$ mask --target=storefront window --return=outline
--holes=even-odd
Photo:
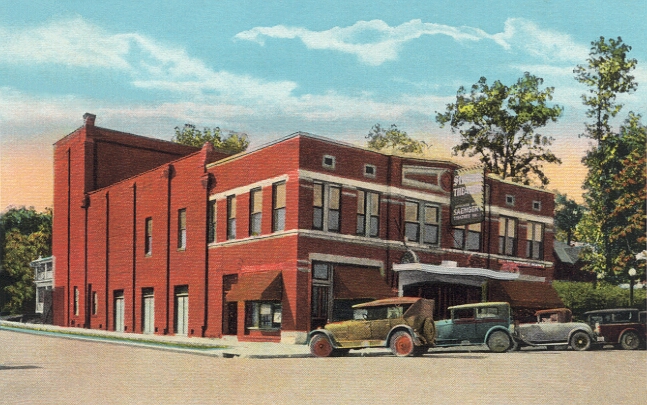
[[[282,306],[280,302],[266,301],[254,301],[246,303],[247,319],[246,328],[251,329],[280,329],[281,325],[282,310]]]

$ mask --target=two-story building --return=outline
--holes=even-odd
[[[453,226],[451,196],[458,163],[385,154],[346,143],[300,132],[255,149],[231,156],[206,144],[200,149],[97,127],[92,114],[86,114],[84,125],[55,144],[55,187],[53,248],[56,259],[55,298],[55,324],[129,332],[214,337],[233,335],[245,340],[302,341],[308,331],[329,321],[347,317],[353,303],[401,294],[432,298],[437,301],[436,318],[443,319],[447,306],[504,297],[515,306],[540,308],[554,305],[552,249],[554,194],[484,175],[483,214],[480,222]],[[533,298],[524,302],[524,290]]]

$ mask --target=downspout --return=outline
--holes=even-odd
[[[164,175],[167,179],[167,223],[166,234],[167,241],[166,245],[167,249],[166,254],[166,325],[164,331],[165,335],[170,333],[170,297],[171,293],[170,288],[170,280],[171,248],[170,241],[171,211],[171,193],[172,179],[174,176],[174,166],[170,164],[164,172]]]
[[[90,203],[90,197],[85,193],[82,203],[81,208],[84,209],[84,246],[83,250],[84,258],[84,289],[83,289],[85,298],[84,301],[85,302],[84,309],[84,328],[89,328],[90,313],[89,312],[88,279],[88,211]]]
[[[110,202],[109,193],[107,192],[105,196],[106,200],[106,219],[105,242],[105,278],[106,282],[105,287],[105,330],[110,330],[109,313],[109,307],[110,303],[109,296],[109,261],[110,253],[109,249],[110,231]]]
[[[202,330],[202,337],[206,337],[206,332],[208,328],[209,298],[209,231],[211,223],[210,222],[210,201],[209,199],[211,191],[215,184],[215,178],[211,173],[207,173],[205,178],[202,181],[203,188],[206,190],[205,196],[206,206],[205,247],[205,265],[204,288],[204,316]]]
[[[136,324],[136,280],[137,258],[137,185],[135,182],[132,187],[133,189],[133,218],[132,241],[132,248],[133,246],[132,255],[132,332],[136,332],[137,327]]]
[[[66,254],[67,262],[67,284],[66,289],[67,293],[66,304],[67,309],[66,314],[66,325],[70,327],[70,285],[71,267],[70,263],[71,249],[70,245],[71,241],[71,234],[70,236],[71,228],[71,149],[68,149],[67,152],[67,250]]]

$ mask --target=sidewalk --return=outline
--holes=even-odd
[[[122,333],[109,331],[58,326],[43,324],[34,324],[5,321],[0,321],[0,330],[21,333],[30,333],[54,337],[98,341],[106,343],[153,348],[153,349],[175,351],[224,358],[287,358],[310,357],[309,346],[302,344],[293,344],[262,342],[240,342],[234,337],[221,339],[211,338],[153,335],[146,335],[134,333]]]

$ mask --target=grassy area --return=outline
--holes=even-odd
[[[75,336],[100,340],[128,342],[142,344],[148,344],[160,346],[202,350],[225,349],[229,347],[225,345],[201,343],[177,342],[143,338],[131,338],[120,336],[87,333],[79,331],[65,330],[54,330],[43,327],[24,327],[13,324],[1,323],[0,329],[12,329],[20,331],[35,331],[41,333],[55,335],[66,335]]]

